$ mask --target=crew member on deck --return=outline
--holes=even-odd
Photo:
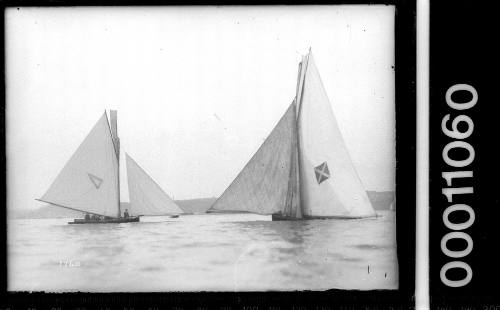
[[[85,213],[85,220],[88,221],[90,220],[90,214],[89,213]]]
[[[129,216],[128,209],[126,209],[124,213],[124,218],[128,218]]]

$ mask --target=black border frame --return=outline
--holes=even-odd
[[[357,291],[330,290],[325,292],[304,291],[300,292],[261,292],[215,293],[211,292],[191,293],[137,293],[133,294],[119,293],[71,293],[55,294],[18,292],[14,293],[6,292],[7,287],[6,178],[2,197],[5,207],[0,210],[2,230],[5,234],[1,240],[1,252],[0,308],[21,309],[34,308],[38,309],[67,308],[105,309],[128,308],[157,310],[169,307],[180,307],[184,309],[211,308],[226,310],[220,307],[229,307],[233,310],[257,306],[259,309],[278,306],[282,309],[306,310],[313,307],[317,310],[346,309],[386,308],[390,306],[405,309],[414,308],[415,275],[416,183],[416,0],[368,1],[338,1],[303,3],[291,3],[281,0],[264,3],[260,1],[244,1],[234,2],[225,0],[219,1],[173,0],[166,3],[161,1],[102,0],[6,0],[1,4],[4,9],[8,7],[35,6],[50,7],[54,6],[127,5],[235,5],[268,4],[274,5],[285,4],[371,4],[396,5],[395,28],[396,130],[396,197],[399,207],[396,213],[397,250],[399,269],[399,290],[385,290]],[[2,160],[6,172],[5,139],[5,109],[0,118],[4,150]],[[5,63],[2,61],[4,80],[0,92],[5,107]],[[2,24],[5,28],[5,15],[1,14]],[[2,47],[3,58],[5,62],[5,53]],[[258,310],[253,307],[245,310]]]
[[[487,1],[445,0],[430,3],[429,25],[430,29],[429,46],[429,76],[430,80],[429,107],[429,131],[432,133],[429,138],[429,262],[430,299],[431,308],[464,309],[500,309],[500,298],[498,281],[500,277],[499,260],[499,249],[500,237],[498,221],[500,214],[500,204],[498,180],[500,173],[500,165],[498,149],[498,117],[500,113],[497,95],[498,90],[497,79],[494,75],[499,67],[498,48],[488,35],[499,30],[497,12]],[[471,226],[460,231],[470,236],[473,245],[472,252],[462,257],[449,257],[442,252],[441,239],[452,230],[445,226],[442,213],[452,204],[466,204],[474,210],[475,219]],[[470,164],[463,167],[453,167],[445,163],[442,154],[444,148],[448,143],[459,140],[445,135],[441,128],[441,120],[449,113],[451,121],[459,115],[466,115],[473,121],[474,127],[470,136],[462,140],[473,147],[475,154],[474,160]],[[471,109],[455,110],[446,103],[445,94],[450,87],[457,84],[468,84],[477,91],[478,101]],[[463,287],[450,287],[444,284],[440,277],[441,267],[452,261],[459,261],[468,264],[472,271],[471,281]],[[473,194],[456,195],[450,203],[442,193],[443,188],[473,187]],[[447,185],[441,173],[451,171],[471,171],[473,175],[468,178],[457,178]],[[466,273],[459,269],[452,269],[445,274],[452,280],[461,280]],[[455,240],[447,242],[447,247],[453,251],[459,251],[465,248],[464,242]],[[452,97],[455,101],[464,103],[470,100],[468,92],[456,92]],[[464,153],[457,150],[449,153],[451,158],[460,160],[465,158]],[[465,216],[451,215],[449,221],[465,221]],[[450,128],[450,120],[446,126]]]

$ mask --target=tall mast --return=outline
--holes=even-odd
[[[114,144],[118,165],[117,177],[117,181],[118,209],[118,217],[121,217],[120,195],[120,140],[118,136],[117,125],[117,111],[115,110],[110,110],[111,128],[113,144]]]
[[[299,73],[297,85],[296,102],[297,116],[296,127],[297,145],[298,169],[299,180],[300,206],[301,212],[303,215],[304,207],[303,198],[304,196],[302,192],[303,191],[302,180],[301,153],[300,125],[300,115],[302,108],[302,94],[304,87],[305,77],[309,58],[309,54],[303,57],[301,62],[299,66]],[[312,52],[309,49],[309,53]]]

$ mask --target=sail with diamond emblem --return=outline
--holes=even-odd
[[[302,89],[300,96],[300,103],[298,119],[300,163],[301,205],[305,217],[370,217],[376,215],[353,164],[336,120],[311,52],[306,56],[305,63],[301,67],[307,71],[303,74]]]
[[[211,210],[237,210],[263,214],[272,214],[275,220],[289,220],[305,218],[353,218],[372,217],[376,215],[352,162],[310,51],[300,62],[295,100],[257,152],[236,178],[211,208]]]

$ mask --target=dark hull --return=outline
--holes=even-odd
[[[119,218],[115,218],[99,220],[94,220],[76,219],[75,218],[73,222],[68,222],[68,224],[97,224],[118,223],[122,223],[139,222],[139,217],[137,216],[138,217]]]
[[[356,219],[371,218],[375,218],[380,216],[378,215],[371,217],[357,217],[337,216],[306,216],[302,218],[298,218],[294,217],[286,216],[279,214],[272,214],[272,221],[288,221],[309,220],[316,220],[337,219]]]
[[[252,213],[247,211],[227,210],[209,210],[204,213],[211,214],[247,214]]]
[[[295,221],[302,220],[305,218],[298,218],[294,217],[286,216],[279,214],[272,214],[272,221]]]

